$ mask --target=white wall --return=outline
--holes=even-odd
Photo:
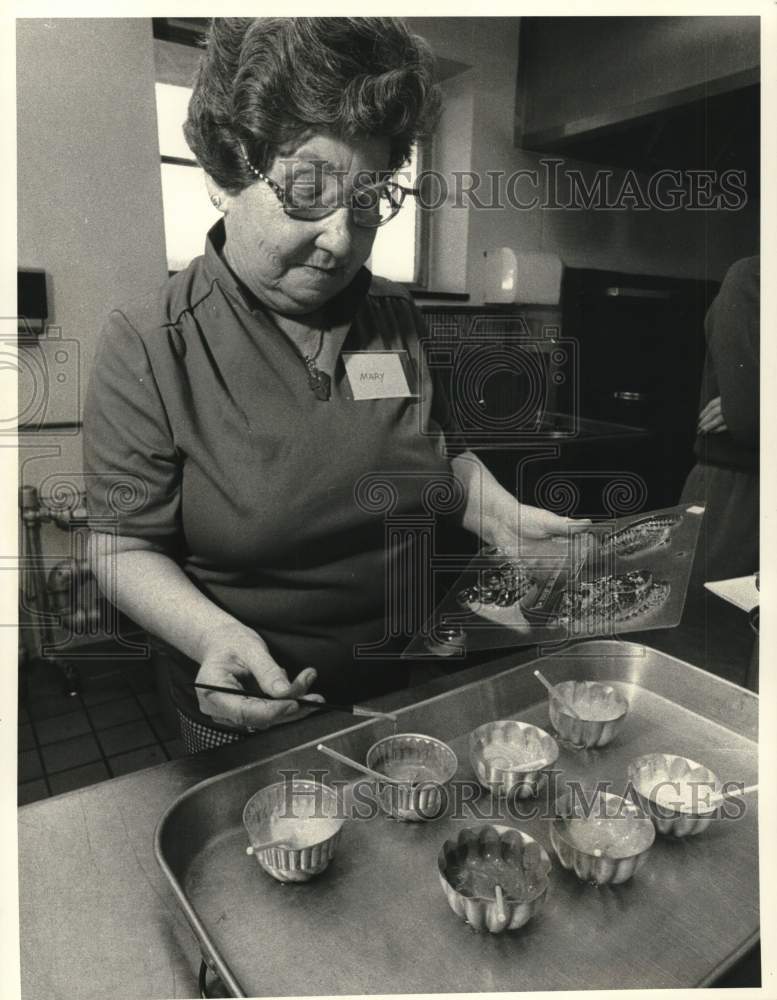
[[[98,334],[109,310],[160,284],[166,276],[161,188],[154,99],[154,67],[150,19],[69,19],[17,20],[18,196],[18,266],[46,269],[49,286],[50,322],[61,329],[67,360],[60,361],[63,344],[21,349],[29,352],[28,370],[48,369],[47,421],[78,420]],[[55,476],[77,480],[81,470],[80,434],[69,430],[21,434],[20,438],[20,482],[37,486]],[[47,527],[45,537],[47,551],[67,552],[67,535]]]
[[[470,69],[445,81],[443,85],[444,97],[443,112],[434,138],[432,167],[446,177],[472,159],[472,134],[474,118],[474,94],[473,75],[475,71]],[[429,264],[429,287],[450,292],[467,292],[467,275],[470,213],[444,204],[441,208],[430,213],[430,234],[431,250]],[[436,200],[437,194],[436,190],[427,196]]]

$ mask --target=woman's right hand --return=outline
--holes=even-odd
[[[317,675],[313,668],[305,669],[291,683],[283,669],[274,661],[261,637],[250,629],[237,624],[217,629],[209,635],[200,658],[200,668],[196,678],[197,682],[236,689],[234,695],[196,689],[200,710],[219,724],[253,730],[265,729],[306,711],[295,699],[307,694]],[[251,680],[271,699],[265,700],[255,697],[241,697],[240,693]],[[320,695],[308,695],[311,700],[324,701]]]

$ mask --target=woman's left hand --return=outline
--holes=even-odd
[[[590,519],[576,519],[559,515],[547,510],[522,504],[500,484],[478,456],[471,452],[465,452],[453,459],[451,463],[453,472],[463,489],[466,499],[462,517],[462,526],[480,537],[487,545],[496,546],[506,551],[517,551],[523,541],[534,541],[554,538],[565,541],[571,533],[578,534],[587,532],[591,525]]]
[[[701,435],[722,433],[728,429],[723,414],[721,397],[717,396],[708,402],[699,415],[697,427],[697,433]]]
[[[564,540],[572,533],[578,534],[586,532],[591,526],[590,519],[577,519],[561,516],[550,511],[524,504],[513,499],[509,509],[505,510],[493,526],[491,542],[504,550],[515,550],[523,540],[540,540],[556,537]]]
[[[586,531],[591,525],[590,519],[578,519],[561,516],[550,511],[544,509],[522,504],[516,501],[519,508],[518,515],[518,525],[521,536],[525,538],[540,539],[561,535],[565,536],[571,532],[578,533]]]

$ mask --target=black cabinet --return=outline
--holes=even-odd
[[[563,292],[563,335],[577,343],[579,360],[578,383],[580,413],[584,417],[645,428],[651,434],[651,449],[641,473],[646,476],[652,508],[675,504],[693,460],[693,447],[705,350],[704,318],[718,287],[718,283],[570,268],[565,272]]]
[[[760,20],[757,16],[630,17],[576,17],[522,18],[521,25],[515,143],[523,149],[567,156],[582,161],[652,173],[662,170],[744,170],[748,196],[758,197],[760,106]]]

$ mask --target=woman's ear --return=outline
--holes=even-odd
[[[227,213],[229,207],[230,197],[215,181],[210,175],[205,174],[205,180],[206,188],[212,204],[218,210],[225,214]]]

